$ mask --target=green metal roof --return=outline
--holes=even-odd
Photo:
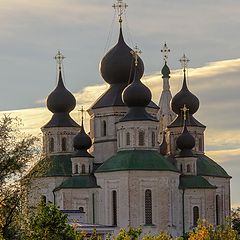
[[[201,154],[203,155],[198,155],[197,162],[197,174],[203,176],[211,176],[218,177],[231,178],[223,168],[214,161],[205,155]]]
[[[199,176],[181,175],[180,177],[180,181],[179,188],[182,189],[214,189],[217,187],[212,185],[204,178],[205,177]]]
[[[98,188],[97,182],[95,176],[93,175],[81,175],[77,176],[74,176],[67,179],[58,187],[55,190],[55,191],[60,189],[73,188]]]
[[[43,177],[62,176],[71,176],[72,172],[72,168],[71,155],[53,155],[44,158],[37,163],[32,170],[30,174],[33,174],[34,177]]]
[[[134,170],[157,171],[171,171],[178,172],[178,171],[174,165],[173,165],[161,155],[156,151],[146,150],[127,150],[125,151],[120,151],[112,157],[110,158],[101,165],[96,171],[97,172],[106,172],[121,171]]]

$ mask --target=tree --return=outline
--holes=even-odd
[[[235,209],[232,209],[232,212],[231,216],[232,218],[231,217],[232,223],[232,228],[237,231],[240,236],[240,207],[239,207]]]
[[[16,232],[17,221],[18,213],[20,212],[21,202],[21,198],[22,194],[20,180],[28,167],[30,163],[36,155],[36,149],[35,145],[37,138],[30,135],[23,134],[20,130],[21,122],[18,118],[13,118],[8,115],[4,115],[0,120],[0,238],[2,234],[3,239],[11,239],[15,238]]]
[[[30,221],[30,226],[29,224],[30,229],[29,233],[28,238],[32,240],[49,240],[47,239],[56,240],[71,240],[78,239],[75,237],[77,237],[73,227],[68,224],[67,223],[67,215],[63,214],[54,204],[50,203],[46,204],[42,202],[38,206],[36,212],[33,216]]]

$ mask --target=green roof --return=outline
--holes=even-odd
[[[127,150],[125,151],[120,151],[116,154],[104,162],[96,171],[97,172],[103,172],[124,171],[131,170],[164,171],[171,171],[178,172],[178,171],[174,165],[172,164],[156,151],[148,150]]]
[[[211,176],[218,177],[231,178],[223,168],[214,161],[205,155],[201,154],[203,155],[198,155],[197,162],[197,174],[203,176]]]
[[[205,178],[201,176],[183,175],[181,176],[180,177],[180,181],[179,188],[182,189],[214,189],[217,187],[212,185],[205,179]]]
[[[44,158],[37,163],[31,171],[31,175],[32,173],[34,177],[43,177],[62,176],[71,176],[72,172],[72,168],[71,155],[67,154],[69,155],[52,155]]]
[[[98,188],[99,186],[97,184],[96,179],[94,175],[80,175],[78,176],[74,176],[67,179],[58,187],[55,190],[70,188]]]

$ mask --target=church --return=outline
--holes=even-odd
[[[51,201],[71,217],[86,226],[96,226],[97,230],[102,227],[109,227],[116,233],[122,228],[141,226],[144,232],[156,233],[162,230],[167,231],[173,236],[182,235],[196,226],[198,219],[205,219],[214,225],[224,223],[226,217],[230,215],[230,177],[222,167],[204,154],[204,132],[206,127],[193,116],[199,109],[199,99],[190,90],[187,83],[187,66],[188,60],[185,55],[181,60],[183,71],[180,91],[172,98],[169,81],[171,73],[167,63],[167,56],[169,49],[165,43],[163,50],[165,63],[161,71],[162,75],[163,87],[158,106],[153,102],[151,91],[141,80],[144,73],[144,65],[138,48],[131,49],[125,41],[122,23],[122,15],[127,5],[122,0],[118,0],[114,7],[119,11],[119,35],[118,42],[105,54],[100,63],[100,74],[109,87],[92,105],[87,111],[90,117],[90,134],[86,133],[83,122],[83,113],[81,123],[77,123],[69,114],[76,106],[76,101],[72,93],[65,87],[62,70],[63,66],[63,56],[59,51],[55,57],[58,68],[58,80],[56,88],[51,92],[47,99],[47,109],[52,112],[52,118],[41,129],[43,137],[43,152],[44,158],[32,168],[32,178],[28,195],[28,204],[33,207],[40,201]],[[37,171],[45,166],[44,171]]]

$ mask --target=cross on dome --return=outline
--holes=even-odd
[[[55,57],[53,58],[56,60],[57,64],[59,67],[60,68],[61,68],[63,61],[64,57],[65,58],[62,53],[58,50],[58,51]]]
[[[179,109],[183,112],[184,120],[185,121],[186,121],[187,115],[187,111],[189,111],[189,110],[186,106],[186,104],[184,104],[183,108]]]
[[[112,7],[118,12],[119,21],[121,24],[122,20],[122,15],[123,15],[125,11],[128,6],[127,4],[122,1],[124,0],[117,0],[115,4],[114,3]]]
[[[83,125],[84,113],[85,111],[83,107],[83,105],[80,110],[77,111],[81,112],[81,117],[82,127]]]
[[[182,65],[182,66],[185,73],[185,71],[188,66],[188,62],[191,61],[187,58],[185,54],[183,54],[183,57],[179,60]]]
[[[133,55],[133,57],[135,60],[135,66],[139,65],[138,64],[138,59],[139,55],[143,52],[138,48],[137,44],[132,51],[129,52]]]
[[[167,62],[168,56],[168,52],[169,54],[170,50],[167,45],[165,41],[163,48],[164,49],[161,49],[162,54],[163,52],[163,58],[165,62]]]

